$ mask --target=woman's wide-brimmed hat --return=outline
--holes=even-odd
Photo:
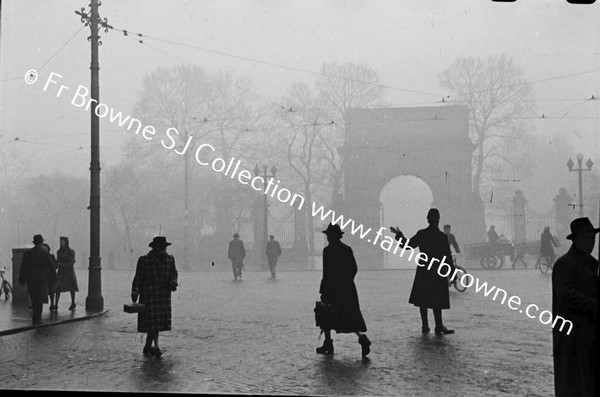
[[[44,240],[41,234],[37,234],[39,235],[34,235],[33,240],[34,241],[32,241],[34,245],[38,245],[43,244]]]
[[[341,229],[339,225],[333,225],[330,223],[327,228],[326,230],[322,231],[322,233],[336,237],[341,237],[344,233]]]
[[[171,245],[171,243],[169,242],[167,242],[166,237],[162,236],[156,236],[158,237],[154,237],[152,242],[148,245],[151,247],[156,247],[154,246],[161,247],[165,247]]]
[[[591,222],[586,216],[582,218],[577,218],[571,222],[570,227],[571,233],[565,239],[571,239],[577,235],[582,233],[591,232],[596,233],[600,232],[600,228],[594,228]]]

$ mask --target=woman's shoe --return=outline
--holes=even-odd
[[[443,328],[436,328],[435,330],[435,334],[438,335],[452,334],[456,332],[455,331],[447,328],[445,327],[441,327]]]
[[[68,310],[73,311],[75,310],[76,304],[74,303],[72,303],[69,308]]]
[[[146,356],[150,356],[154,354],[154,348],[151,346],[144,346],[143,351],[143,355]]]
[[[370,348],[371,342],[366,335],[362,334],[361,334],[358,341],[362,348],[362,357],[366,357],[370,352]]]
[[[424,334],[428,334],[430,332],[430,328],[428,327],[422,327],[422,333]]]
[[[334,352],[333,342],[330,338],[329,340],[325,340],[323,346],[316,348],[316,352],[319,354],[333,354]]]
[[[162,351],[158,348],[153,348],[153,355],[157,356],[158,357],[162,356],[163,355]]]

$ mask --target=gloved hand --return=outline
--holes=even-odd
[[[133,291],[131,294],[131,298],[133,303],[137,303],[136,302],[139,296],[139,293],[137,291]]]

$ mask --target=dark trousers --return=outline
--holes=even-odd
[[[32,316],[32,320],[33,324],[37,324],[41,322],[41,318],[43,307],[43,303],[40,301],[36,301],[32,300],[32,309],[33,313]]]
[[[242,274],[242,270],[244,266],[243,261],[238,259],[232,259],[232,268],[234,277],[241,277]]]
[[[270,271],[273,276],[276,274],[276,267],[278,259],[278,257],[276,256],[274,257],[268,257],[268,264]]]

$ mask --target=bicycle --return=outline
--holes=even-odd
[[[0,276],[2,280],[1,284],[0,285],[0,295],[1,297],[3,293],[5,297],[5,301],[11,298],[13,294],[13,290],[11,285],[4,277],[4,275],[6,271],[6,267],[2,270],[0,270]]]
[[[467,274],[466,270],[458,265],[456,259],[456,255],[452,256],[456,271],[453,273],[457,276],[453,278],[452,280],[450,275],[448,278],[449,287],[453,285],[456,290],[460,292],[463,292],[468,288],[462,284],[464,283],[460,282],[460,281],[465,274]]]
[[[548,270],[553,268],[554,260],[550,255],[546,254],[539,254],[537,260],[536,265],[539,269],[542,274],[547,274]]]

